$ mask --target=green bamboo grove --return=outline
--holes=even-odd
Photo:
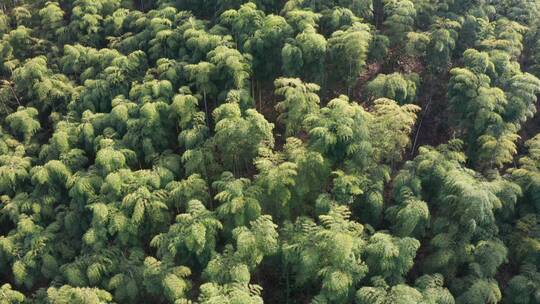
[[[0,0],[0,304],[99,304],[104,303],[251,304],[540,304],[540,118],[536,116],[540,83],[540,0]]]

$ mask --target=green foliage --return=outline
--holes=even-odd
[[[25,300],[25,296],[21,293],[17,291],[12,289],[10,284],[5,284],[0,287],[0,303],[5,304],[10,304],[23,303]]]
[[[388,37],[384,35],[380,34],[376,32],[373,36],[368,55],[368,58],[374,61],[380,61],[384,59],[388,54],[390,43],[390,41]]]
[[[68,285],[63,286],[59,288],[51,287],[47,289],[46,294],[46,298],[43,300],[47,303],[52,303],[65,304],[69,303],[86,304],[101,304],[110,303],[112,300],[112,296],[107,292],[103,290],[95,288],[75,288]]]
[[[490,86],[490,78],[487,74],[493,73],[494,66],[490,59],[488,54],[471,49],[464,52],[464,60],[467,68],[454,68],[451,72],[452,76],[448,93],[453,110],[460,115],[459,121],[465,124],[461,127],[467,131],[469,156],[473,161],[488,167],[499,167],[512,160],[512,156],[516,152],[514,141],[518,138],[513,132],[514,128],[510,123],[505,121],[502,115],[508,102],[504,93],[500,88]]]
[[[539,4],[533,0],[443,0],[287,0],[158,0],[144,1],[122,0],[0,0],[0,303],[237,303],[387,303],[428,304],[539,303],[540,289],[540,137],[535,118],[540,82]]]
[[[318,111],[320,102],[319,97],[317,94],[320,88],[318,85],[311,83],[303,83],[299,78],[277,78],[274,83],[276,89],[275,93],[284,97],[284,100],[277,103],[275,109],[281,113],[278,119],[284,123],[286,128],[286,136],[294,135],[302,129],[302,125],[304,120],[308,114],[316,113]]]
[[[499,290],[495,281],[491,280],[476,280],[466,293],[463,294],[455,300],[458,303],[477,303],[481,302],[494,303],[500,302],[502,298],[501,292]]]
[[[402,284],[390,286],[385,282],[383,278],[375,277],[372,281],[373,286],[360,288],[356,294],[356,299],[357,303],[375,303],[380,304],[393,303],[406,304],[419,303],[426,304],[430,303],[453,304],[455,303],[454,299],[448,290],[442,286],[444,282],[442,276],[438,274],[432,275],[425,275],[417,279],[415,283],[415,288]]]
[[[336,76],[346,79],[349,86],[353,84],[365,66],[370,42],[372,39],[371,30],[366,24],[360,23],[354,23],[345,30],[339,30],[333,33],[331,38],[328,40],[330,56],[338,73]]]
[[[192,174],[187,179],[180,181],[172,181],[166,185],[166,189],[169,191],[168,204],[170,206],[174,206],[177,210],[184,209],[188,205],[191,200],[199,200],[203,203],[207,203],[210,201],[210,197],[207,184],[205,180],[201,178],[201,176],[197,174]]]
[[[360,20],[355,14],[355,13],[348,8],[340,7],[335,7],[335,8],[323,11],[323,15],[321,19],[322,26],[327,32],[331,33],[339,29],[347,27]]]
[[[245,169],[252,160],[256,157],[258,149],[262,147],[273,147],[274,141],[272,131],[274,124],[269,122],[259,113],[253,109],[248,109],[243,114],[237,103],[225,103],[214,110],[213,115],[216,122],[215,127],[215,134],[213,138],[214,144],[222,158],[224,167],[236,173]]]
[[[47,67],[47,60],[44,56],[40,56],[27,60],[24,64],[13,71],[13,78],[16,84],[16,92],[26,98],[30,99],[30,103],[39,109],[51,108],[55,109],[63,107],[68,103],[74,90],[66,76],[62,74],[53,74],[51,70]]]
[[[274,153],[269,149],[261,148],[259,152],[259,156],[254,162],[259,173],[256,178],[256,182],[261,189],[263,206],[271,211],[272,214],[289,216],[291,208],[292,189],[294,188],[298,174],[298,165],[293,162],[285,160],[283,153]]]
[[[213,283],[207,283],[200,286],[201,292],[199,299],[199,303],[203,304],[220,303],[229,304],[235,303],[258,304],[262,304],[263,300],[261,296],[261,288],[256,285],[250,285],[234,283],[233,284],[221,285]]]
[[[106,1],[102,0],[96,1],[79,0],[74,2],[70,22],[67,29],[69,38],[92,46],[98,46],[103,43],[104,39],[103,26],[104,17],[114,12],[120,5],[120,1]]]
[[[11,144],[15,144],[12,151],[2,151],[2,155],[0,155],[0,190],[4,193],[16,193],[18,188],[24,186],[23,183],[28,181],[30,177],[31,162],[31,158],[25,155],[25,150],[23,146],[15,140],[11,140]]]
[[[174,101],[171,105],[171,109],[178,120],[178,126],[181,130],[178,136],[178,140],[181,146],[186,150],[182,156],[182,161],[185,167],[186,174],[193,174],[197,173],[204,176],[208,176],[215,162],[206,141],[209,129],[206,123],[206,116],[204,112],[198,111],[198,107],[199,101],[194,95],[185,95],[181,94],[174,97]]]
[[[249,53],[253,55],[253,72],[257,78],[272,79],[278,74],[280,73],[281,61],[281,47],[289,37],[291,38],[293,30],[284,17],[275,15],[267,15],[264,19],[262,25],[253,34],[253,36],[249,40],[245,42],[245,48]]]
[[[371,114],[354,102],[350,103],[347,97],[342,95],[328,103],[327,107],[321,109],[319,113],[309,115],[304,122],[309,127],[310,143],[314,149],[325,155],[333,162],[343,164],[347,174],[347,179],[352,179],[357,186],[349,189],[339,189],[340,180],[335,180],[334,194],[344,190],[338,199],[343,203],[349,204],[353,201],[361,205],[365,212],[365,219],[377,220],[383,207],[383,200],[382,195],[384,184],[389,178],[387,165],[399,160],[401,154],[409,142],[408,137],[416,118],[415,112],[419,109],[415,106],[407,105],[400,107],[393,101],[386,99],[381,99],[375,102],[375,111]],[[390,139],[385,132],[393,133]],[[371,143],[371,138],[381,138]],[[382,165],[375,166],[378,163]]]
[[[237,227],[246,225],[249,221],[254,220],[260,216],[261,208],[257,198],[257,189],[251,186],[251,182],[249,179],[243,178],[236,179],[231,172],[224,172],[219,180],[213,183],[213,187],[218,192],[214,198],[214,199],[221,203],[216,210],[219,216],[227,220],[228,222],[227,228],[231,230]]]
[[[414,262],[413,261],[420,244],[418,240],[411,238],[394,238],[387,234],[381,233],[376,233],[370,238],[366,247],[366,262],[371,273],[379,275],[388,280],[397,281],[407,273],[412,267]]]
[[[190,262],[189,257],[193,255],[204,265],[215,252],[217,233],[222,229],[222,225],[212,212],[208,211],[200,201],[194,200],[188,201],[187,213],[177,215],[175,224],[171,225],[168,232],[160,234],[154,237],[151,243],[152,246],[157,247],[158,255],[163,257],[165,260],[174,259],[177,255],[187,262]]]
[[[423,234],[425,229],[429,222],[429,217],[430,215],[428,205],[423,201],[414,197],[411,193],[407,192],[411,190],[404,188],[399,198],[401,204],[387,208],[387,218],[394,224],[393,231],[399,235],[412,235],[414,236]]]
[[[17,133],[22,134],[25,142],[29,142],[32,137],[41,127],[40,122],[35,120],[35,118],[38,114],[38,112],[35,108],[29,107],[30,108],[19,107],[16,112],[6,116],[5,121],[10,127],[13,131]]]
[[[46,31],[49,39],[54,38],[55,35],[62,35],[65,30],[63,21],[65,13],[60,7],[58,3],[54,2],[47,2],[46,6],[39,10],[38,14],[40,18],[41,25],[43,30]]]
[[[278,234],[276,230],[277,226],[272,222],[272,218],[267,215],[263,215],[250,222],[245,226],[239,226],[232,231],[232,237],[235,242],[235,246],[227,244],[222,253],[216,254],[208,264],[202,275],[211,282],[224,285],[234,285],[238,284],[245,285],[250,282],[250,272],[258,266],[262,261],[264,257],[274,255],[278,248]]]
[[[262,259],[266,256],[272,255],[277,252],[278,244],[278,234],[276,230],[277,226],[273,222],[271,216],[263,215],[249,223],[249,228],[244,226],[235,228],[232,232],[233,239],[236,241],[236,249],[235,256],[252,269],[262,262]]]
[[[283,69],[286,75],[292,77],[300,77],[304,79],[315,81],[321,83],[324,81],[324,68],[327,49],[327,42],[324,36],[318,34],[315,28],[311,23],[307,25],[299,25],[303,30],[293,39],[287,40],[282,50],[282,54]],[[302,22],[306,22],[305,16],[302,16]],[[287,16],[298,12],[294,11]]]
[[[225,83],[224,85],[219,85],[225,90],[230,89],[244,89],[247,85],[247,81],[250,75],[248,59],[242,55],[239,51],[223,46],[219,46],[208,53],[208,56],[210,63],[214,64],[216,70],[215,73],[219,76],[218,81]]]
[[[374,138],[381,138],[373,143],[374,153],[378,161],[382,160],[386,163],[393,163],[401,160],[401,157],[410,143],[410,137],[417,118],[416,113],[421,110],[418,106],[407,104],[400,106],[394,101],[386,98],[382,98],[374,101],[373,111],[371,112],[372,118],[370,122],[369,129],[370,135]]]
[[[368,269],[366,264],[361,259],[365,244],[362,224],[349,220],[350,212],[345,206],[334,206],[328,214],[319,216],[320,224],[316,223],[312,220],[304,217],[297,219],[295,224],[289,223],[285,226],[283,252],[286,263],[292,267],[296,277],[296,283],[300,285],[312,281],[318,282],[321,287],[317,298],[335,303],[345,303],[351,298],[352,292],[356,285],[366,274]]]
[[[537,266],[530,264],[524,264],[520,270],[520,274],[516,275],[508,282],[508,286],[505,291],[506,299],[505,303],[533,303],[538,301],[539,281],[540,277],[537,271]]]
[[[169,302],[174,302],[185,298],[188,290],[190,290],[190,282],[185,278],[192,274],[191,273],[190,269],[184,266],[175,266],[173,263],[160,261],[152,257],[147,257],[144,261],[144,266],[143,275],[144,285],[150,293],[158,297],[163,295]]]
[[[262,24],[264,17],[264,13],[257,9],[257,5],[251,1],[240,6],[238,10],[231,9],[222,13],[220,17],[220,21],[222,24],[231,28],[231,32],[237,44],[241,46],[247,41]]]
[[[442,72],[446,72],[451,64],[452,54],[455,47],[461,25],[457,21],[446,19],[439,19],[431,25],[431,28],[429,34],[430,39],[426,49],[426,59],[429,71],[435,74]],[[422,41],[426,39],[422,37]]]
[[[369,96],[374,99],[382,98],[383,97],[395,100],[401,104],[412,103],[416,100],[418,81],[418,75],[416,74],[402,75],[398,73],[394,73],[388,75],[380,74],[366,85],[366,91]]]
[[[511,78],[509,81],[509,90],[505,93],[507,94],[508,102],[504,111],[504,119],[518,126],[519,126],[530,118],[533,117],[536,112],[536,107],[534,106],[537,100],[536,95],[540,90],[540,80],[534,76],[528,73],[519,73]]]
[[[528,149],[528,154],[519,159],[520,168],[516,168],[511,171],[513,177],[522,188],[525,195],[525,201],[529,204],[525,204],[524,207],[531,205],[538,209],[539,205],[538,204],[539,200],[537,188],[540,184],[540,163],[540,136],[536,134],[536,136],[527,141],[526,145]]]
[[[510,21],[505,18],[500,18],[494,24],[494,32],[492,37],[489,37],[481,42],[481,47],[485,48],[493,52],[504,52],[514,59],[518,57],[521,53],[523,48],[522,42],[523,38],[523,34],[527,28],[516,22]]]
[[[406,0],[389,0],[384,2],[384,11],[386,18],[384,24],[387,29],[388,35],[394,45],[404,40],[408,32],[412,31],[416,15],[415,6],[413,2]]]
[[[119,95],[128,96],[129,92],[129,83],[135,80],[136,71],[147,68],[146,54],[141,51],[136,51],[126,56],[115,56],[109,65],[97,74],[95,79],[88,79],[84,80],[82,92],[79,93],[78,97],[73,100],[70,105],[72,109],[82,113],[86,108],[97,112],[104,111],[109,112],[113,106],[112,100]],[[86,68],[85,72],[93,72],[93,69]]]
[[[424,235],[426,226],[426,220],[433,210],[437,210],[436,218],[432,222],[433,226],[428,233],[434,233],[429,246],[432,253],[425,260],[425,267],[431,271],[439,271],[448,278],[458,276],[456,272],[450,274],[449,269],[456,269],[457,265],[464,263],[468,264],[468,275],[454,280],[452,289],[464,293],[457,302],[468,303],[475,303],[476,297],[500,299],[500,292],[493,278],[499,266],[507,260],[508,250],[501,241],[495,237],[497,230],[496,213],[513,209],[520,189],[501,177],[488,181],[482,181],[469,170],[461,168],[464,157],[458,154],[455,147],[442,146],[437,150],[423,148],[417,158],[406,166],[415,166],[407,171],[403,171],[397,178],[396,198],[401,204],[388,210],[389,218],[396,221],[396,229],[405,225],[410,233]],[[401,219],[400,214],[411,208],[419,208],[420,214],[409,220],[413,223],[403,222],[410,219]],[[418,200],[423,197],[428,201],[429,212],[423,202]]]
[[[355,102],[349,102],[348,97],[343,95],[330,101],[327,106],[312,114],[307,116],[304,121],[309,131],[310,137],[310,143],[315,149],[337,161],[349,156],[353,157],[358,160],[359,165],[365,164],[364,157],[371,152],[371,144],[367,141],[368,132],[367,127],[368,115],[364,109]]]

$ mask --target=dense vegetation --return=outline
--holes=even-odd
[[[540,0],[527,0],[2,0],[0,4],[0,303],[146,303],[255,304],[259,303],[368,304],[540,304],[540,132],[540,121],[535,117],[540,81]]]

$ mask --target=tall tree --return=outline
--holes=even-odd
[[[318,85],[311,83],[303,83],[299,78],[280,78],[275,80],[274,84],[276,88],[276,94],[283,96],[284,100],[277,103],[276,108],[280,113],[279,120],[285,124],[286,130],[286,135],[293,135],[301,130],[304,120],[308,114],[316,113],[318,111],[320,102],[319,97],[317,94],[320,88]]]
[[[213,114],[216,122],[215,127],[215,133],[213,140],[216,151],[219,151],[224,167],[236,173],[244,172],[251,165],[252,161],[256,156],[259,148],[264,147],[273,147],[274,143],[274,138],[272,132],[274,125],[266,120],[263,115],[253,109],[249,109],[242,113],[237,103],[226,103],[214,110]]]
[[[347,80],[349,91],[356,81],[357,78],[365,66],[370,43],[372,39],[370,27],[365,24],[356,22],[345,30],[339,30],[333,33],[328,42],[330,55],[333,63],[338,72],[337,76],[342,77]]]

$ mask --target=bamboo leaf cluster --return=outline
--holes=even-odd
[[[0,2],[0,304],[125,303],[223,304],[299,303],[326,304],[540,304],[540,131],[537,114],[540,85],[540,2],[536,0],[286,0],[5,0]]]

